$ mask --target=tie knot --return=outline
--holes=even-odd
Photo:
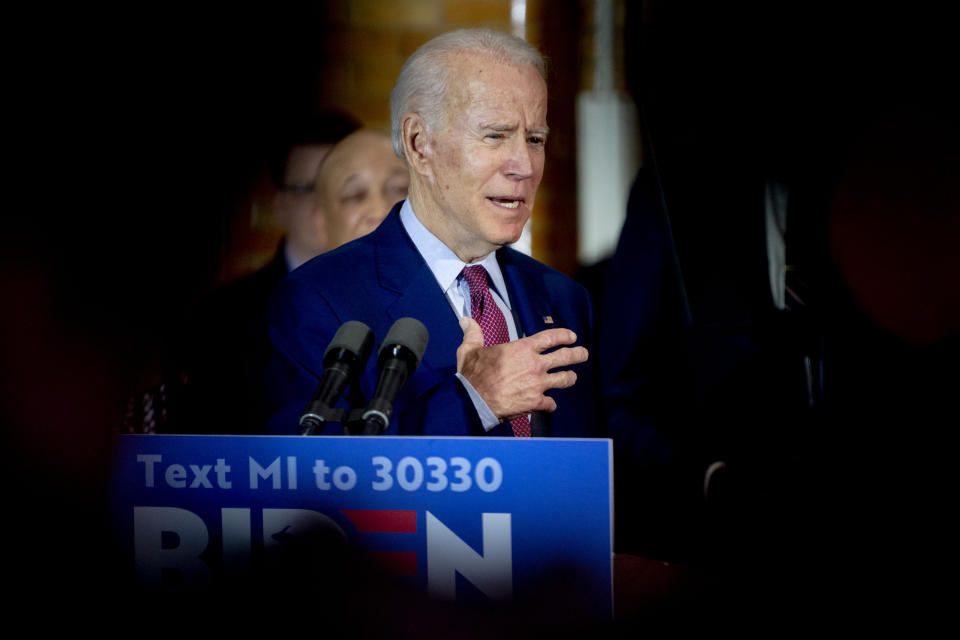
[[[481,265],[471,265],[464,267],[462,272],[472,293],[477,294],[481,294],[488,288],[487,281],[487,270]]]

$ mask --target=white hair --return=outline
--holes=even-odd
[[[458,52],[474,52],[491,55],[501,61],[516,65],[532,65],[542,78],[546,80],[546,65],[543,57],[537,49],[522,39],[507,33],[489,29],[461,29],[437,36],[420,47],[408,58],[401,69],[390,96],[392,139],[394,151],[400,158],[404,159],[401,128],[403,115],[410,112],[421,114],[430,129],[439,127],[444,120],[446,102],[444,98],[450,76],[447,61],[450,56]]]

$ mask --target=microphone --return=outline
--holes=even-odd
[[[365,368],[373,347],[374,337],[372,332],[366,324],[358,321],[347,321],[340,326],[324,353],[323,362],[324,370],[313,398],[303,411],[299,423],[302,435],[313,435],[327,421],[332,419],[337,415],[331,408],[350,380],[356,378]]]
[[[403,385],[419,364],[427,346],[428,332],[425,326],[417,319],[405,317],[397,320],[391,327],[379,351],[378,364],[380,372],[375,392],[362,417],[364,422],[362,435],[377,435],[386,430],[389,424],[393,409],[393,403]]]

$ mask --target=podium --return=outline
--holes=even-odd
[[[439,437],[166,436],[121,435],[113,472],[111,518],[139,588],[162,592],[201,592],[228,589],[237,581],[272,580],[291,564],[303,570],[305,559],[314,561],[320,579],[330,558],[358,558],[413,591],[441,601],[486,600],[511,606],[542,599],[545,593],[563,587],[563,607],[576,607],[578,616],[608,619],[612,616],[612,442],[608,439],[538,439]]]

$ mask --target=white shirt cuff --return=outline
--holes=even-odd
[[[466,390],[477,412],[482,424],[483,428],[488,432],[502,422],[500,421],[468,380],[463,375],[458,372],[456,376],[461,382]]]

